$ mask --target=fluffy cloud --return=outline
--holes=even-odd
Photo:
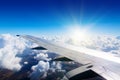
[[[53,59],[55,57],[54,54],[50,53],[46,51],[38,51],[36,52],[35,50],[36,54],[34,57],[34,59],[38,60],[38,64],[37,64],[33,66],[32,66],[31,70],[32,68],[32,73],[28,76],[32,79],[30,80],[39,80],[47,77],[49,70],[50,71],[52,72],[50,73],[48,74],[52,74],[53,73],[57,70],[61,70],[62,72],[62,67],[60,62],[53,62],[55,61],[52,62],[50,61],[52,57]],[[51,58],[49,58],[49,55],[51,55]]]
[[[45,78],[47,76],[47,72],[49,68],[49,62],[42,61],[38,61],[40,62],[36,65],[34,66],[32,66],[32,69],[33,71],[30,75],[31,80],[40,80],[40,78]]]
[[[71,44],[79,47],[85,47],[97,50],[106,51],[104,52],[118,53],[119,55],[120,47],[120,36],[116,36],[104,35],[100,35],[96,36],[92,36],[86,39],[82,40],[78,41],[80,40],[78,40],[77,44],[74,44],[74,40],[69,37],[65,38],[67,37],[63,37],[57,38],[55,36],[53,40],[57,42],[58,41],[60,41],[61,42],[59,39],[62,39],[62,42],[67,43],[67,44]]]
[[[52,59],[48,57],[50,56],[55,57],[55,56],[53,53],[54,56],[52,56],[52,54],[48,54],[50,53],[46,51],[42,51],[32,50],[29,48],[32,47],[37,46],[37,45],[25,40],[26,39],[20,38],[19,38],[15,36],[8,34],[3,34],[1,35],[0,36],[0,68],[4,68],[17,71],[21,69],[23,65],[29,65],[29,60],[27,63],[27,58],[30,59],[27,57],[31,57],[38,61],[39,62],[35,65],[31,67],[32,71],[32,73],[30,73],[30,76],[31,80],[39,80],[40,77],[43,78],[47,76],[47,71],[51,69],[53,70],[54,68],[54,72],[56,69],[61,69],[61,63],[55,63],[57,62],[51,63],[50,60]],[[22,65],[21,63],[22,61]]]
[[[38,61],[43,60],[48,61],[52,59],[48,58],[48,53],[47,55],[44,51],[44,54],[43,52],[38,54],[33,58],[38,60],[40,60]]]
[[[22,39],[18,39],[17,37],[13,36],[12,36],[9,34],[2,34],[4,35],[0,35],[0,67],[6,68],[12,70],[20,70],[21,66],[20,64],[21,58],[16,56],[17,54],[21,54],[24,50],[26,48],[25,44],[26,45],[24,40]]]
[[[108,36],[103,35],[105,36],[95,36],[94,38],[90,38],[90,40],[85,42],[83,41],[84,42],[80,45],[82,46],[90,48],[99,50],[107,52],[118,52],[120,50],[120,39],[117,38],[119,37],[112,36],[108,35],[110,36],[106,35]],[[120,53],[118,53],[118,54],[119,54]]]

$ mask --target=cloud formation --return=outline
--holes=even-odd
[[[25,41],[21,39],[19,39],[16,37],[12,36],[9,34],[2,34],[4,35],[0,35],[0,67],[6,68],[12,70],[20,70],[21,66],[20,64],[21,58],[16,56],[17,54],[21,54],[24,50],[26,48],[25,45]]]
[[[81,40],[76,43],[78,44],[74,44],[73,40],[69,37],[65,38],[67,37],[62,37],[58,38],[54,37],[56,39],[52,39],[57,42],[59,42],[57,41],[61,42],[60,40],[62,39],[62,42],[69,44],[74,45],[80,47],[85,47],[97,50],[99,50],[112,53],[115,54],[113,53],[120,54],[119,52],[120,50],[120,36],[116,36],[106,35],[99,35],[97,36],[92,36],[88,38],[81,41]]]
[[[31,80],[40,80],[40,78],[45,78],[47,76],[47,72],[50,66],[49,67],[49,62],[42,61],[38,61],[40,62],[36,65],[34,66],[32,66],[32,69],[33,71],[30,75]]]
[[[31,50],[30,47],[32,47],[37,46],[37,45],[23,39],[24,38],[19,38],[15,36],[8,34],[3,34],[1,35],[0,36],[0,68],[3,68],[11,70],[18,71],[25,65],[29,65],[30,64],[28,63],[32,61],[29,61],[29,57],[34,58],[34,60],[38,61],[38,63],[37,64],[32,66],[31,69],[32,71],[29,76],[31,79],[32,80],[39,80],[40,76],[41,78],[45,78],[47,76],[47,72],[50,70],[52,70],[52,72],[55,72],[56,69],[62,69],[61,67],[61,63],[51,62],[50,61],[51,59],[52,58],[56,56],[57,55],[51,54],[48,53],[50,52],[44,51]],[[52,57],[50,59],[49,55],[50,56]]]
[[[23,39],[24,38],[19,38],[15,36],[8,34],[4,34],[0,35],[0,68],[4,68],[17,71],[21,69],[25,63],[26,66],[27,64],[28,66],[30,61],[27,62],[27,57],[32,56],[33,60],[34,59],[39,62],[38,63],[32,66],[31,69],[32,71],[29,76],[31,79],[32,80],[39,80],[40,77],[43,78],[47,77],[51,73],[60,72],[58,71],[62,71],[66,72],[62,69],[62,63],[60,62],[51,62],[50,60],[58,55],[51,53],[47,51],[43,51],[31,50],[30,47],[32,47],[37,46],[37,45]],[[60,42],[75,45],[81,47],[85,47],[97,50],[99,50],[111,53],[116,56],[120,56],[120,37],[118,36],[109,36],[103,35],[101,36],[95,36],[88,39],[82,41],[78,41],[78,44],[74,44],[73,40],[69,37],[66,38],[65,36],[61,37],[53,37],[49,38],[45,37],[45,39],[47,39],[53,42],[55,42],[54,41],[59,43]],[[20,63],[23,61],[23,64]]]

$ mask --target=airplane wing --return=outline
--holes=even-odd
[[[90,49],[86,48],[76,47],[71,45],[67,45],[62,43],[52,42],[39,38],[33,36],[27,35],[17,35],[19,36],[29,40],[35,43],[36,43],[40,46],[45,48],[49,51],[54,52],[65,57],[75,61],[83,65],[83,66],[70,72],[65,75],[69,78],[70,78],[77,74],[82,73],[86,71],[91,70],[103,77],[104,77],[105,80],[119,80],[120,78],[120,58],[114,56],[109,53],[104,52]]]

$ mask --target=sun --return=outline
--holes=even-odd
[[[68,30],[69,32],[68,33],[74,44],[78,44],[79,43],[86,40],[87,38],[88,40],[88,34],[89,36],[88,31],[88,29],[86,28],[82,28],[79,26],[71,26],[71,28],[70,26]]]

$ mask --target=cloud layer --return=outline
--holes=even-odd
[[[32,80],[39,80],[39,78],[43,78],[47,77],[47,73],[50,69],[52,71],[51,73],[56,71],[57,69],[61,70],[61,63],[54,62],[50,62],[51,59],[52,58],[58,55],[50,54],[48,53],[50,52],[44,51],[31,50],[30,47],[32,47],[37,46],[37,45],[23,39],[24,38],[19,38],[15,36],[8,34],[3,34],[1,35],[0,36],[0,68],[3,68],[11,70],[18,71],[25,65],[29,65],[29,62],[31,63],[31,61],[29,61],[29,56],[30,57],[35,58],[33,59],[39,62],[37,64],[32,66],[31,69],[32,71],[29,76],[31,79]],[[51,56],[51,58],[50,57],[48,56]]]
[[[4,34],[0,35],[0,68],[4,68],[12,70],[19,71],[23,66],[24,63],[26,65],[30,64],[29,63],[27,60],[27,57],[32,56],[38,63],[32,66],[31,69],[32,71],[29,76],[31,79],[32,80],[39,80],[39,78],[44,78],[51,74],[48,72],[55,73],[56,71],[59,72],[64,72],[66,71],[62,69],[62,63],[60,62],[51,62],[50,60],[59,55],[57,55],[53,53],[51,55],[51,53],[47,51],[43,51],[31,50],[30,47],[32,47],[37,46],[37,45],[23,39],[24,38],[19,38],[15,36],[8,34]],[[44,38],[47,39],[53,42],[53,41],[57,42],[61,42],[74,45],[81,47],[85,47],[89,48],[103,51],[108,52],[114,54],[112,55],[120,56],[120,37],[118,36],[107,36],[103,35],[101,36],[95,36],[88,39],[82,41],[78,41],[78,44],[74,44],[73,40],[71,38],[61,37],[54,37],[46,38],[48,37]],[[23,63],[22,65],[21,63],[23,60]]]
[[[0,35],[0,67],[6,68],[12,70],[20,70],[21,66],[20,64],[21,58],[20,58],[15,55],[20,54],[24,51],[25,47],[26,49],[25,45],[25,41],[21,39],[19,39],[16,37],[12,36],[9,34],[2,34],[4,35]]]
[[[75,44],[73,39],[69,37],[53,37],[55,38],[50,40],[52,41],[53,40],[57,42],[61,42],[61,38],[62,40],[62,42],[69,44],[70,44],[80,47],[85,47],[97,50],[105,51],[106,52],[110,52],[114,54],[114,53],[119,54],[120,54],[119,51],[120,53],[120,36],[116,36],[104,35],[100,35],[96,36],[92,36],[88,38],[81,41],[81,39],[79,42],[79,39],[77,43],[76,41],[77,44]]]

